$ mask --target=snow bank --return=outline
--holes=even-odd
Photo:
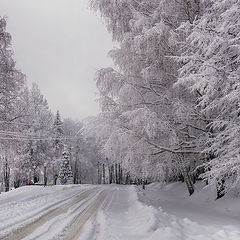
[[[147,207],[154,215],[156,220],[155,230],[149,239],[156,240],[161,236],[161,239],[170,239],[199,240],[206,239],[212,240],[216,239],[231,240],[240,240],[240,226],[239,222],[240,218],[235,219],[236,216],[233,211],[235,210],[239,212],[240,199],[230,199],[226,198],[215,201],[214,195],[210,189],[206,187],[201,183],[197,183],[195,193],[189,198],[185,185],[181,183],[173,183],[163,186],[158,183],[152,183],[146,187],[146,191],[141,190],[141,188],[137,188],[138,196],[145,208]],[[151,209],[154,205],[154,210]],[[233,201],[236,203],[232,205]],[[232,212],[230,213],[230,208]]]
[[[94,239],[103,240],[152,240],[157,240],[161,239],[166,240],[220,240],[240,240],[240,233],[238,229],[233,226],[226,226],[206,225],[200,224],[185,217],[182,217],[170,214],[162,210],[162,208],[147,204],[138,198],[140,190],[132,186],[125,187],[123,186],[116,186],[110,195],[103,208],[92,221],[85,226],[84,233],[80,239],[83,240],[90,240]],[[176,189],[181,189],[180,184],[172,184],[165,187],[165,191],[173,192]],[[148,186],[153,191],[163,190],[162,186],[155,183]],[[180,198],[186,197],[185,196],[184,192]]]

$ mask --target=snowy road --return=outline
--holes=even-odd
[[[18,240],[22,239],[29,240],[37,239],[42,240],[127,240],[157,240],[161,239],[165,240],[196,240],[209,239],[240,240],[240,232],[236,227],[232,226],[201,225],[186,218],[180,218],[176,216],[170,215],[158,208],[146,205],[138,200],[137,193],[134,186],[121,186],[113,185],[109,186],[77,185],[59,186],[49,187],[33,186],[23,187],[0,195],[0,240]]]
[[[35,186],[37,187],[26,187],[3,195],[3,199],[0,200],[1,218],[0,232],[1,230],[0,239],[3,240],[37,239],[69,239],[67,240],[77,239],[81,232],[81,228],[90,217],[95,214],[107,196],[107,192],[103,189],[91,186],[60,186],[45,188]],[[14,196],[10,196],[15,192]]]

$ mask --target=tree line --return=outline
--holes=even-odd
[[[99,101],[101,108],[101,114],[87,123],[84,129],[89,136],[97,136],[99,146],[104,156],[102,164],[109,166],[121,165],[125,176],[150,181],[168,182],[181,180],[185,182],[190,195],[194,193],[194,184],[196,180],[202,180],[216,191],[216,198],[220,198],[229,192],[239,194],[239,138],[240,128],[239,119],[240,113],[239,48],[240,4],[239,0],[151,0],[121,0],[117,1],[91,0],[91,7],[95,10],[100,12],[108,30],[116,43],[116,47],[108,53],[114,62],[114,67],[103,68],[96,73],[96,82],[99,93]]]
[[[27,87],[27,78],[16,66],[14,58],[14,53],[11,44],[11,36],[6,30],[6,18],[0,18],[0,184],[1,190],[7,191],[12,187],[17,187],[31,183],[43,182],[45,179],[48,184],[55,184],[61,162],[61,157],[62,151],[66,148],[71,154],[71,161],[75,183],[84,183],[89,182],[96,183],[96,168],[95,159],[101,157],[96,148],[95,139],[83,136],[81,128],[83,124],[79,121],[74,121],[69,118],[62,120],[59,111],[55,114],[53,114],[46,99],[41,92],[37,84],[33,83],[31,88]]]

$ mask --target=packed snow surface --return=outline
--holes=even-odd
[[[158,240],[204,240],[213,239],[220,240],[240,240],[240,230],[239,217],[236,215],[239,204],[239,199],[226,199],[215,201],[211,199],[204,198],[204,191],[198,192],[192,197],[187,196],[183,184],[173,184],[163,187],[156,183],[147,186],[145,191],[136,186],[102,185],[98,186],[94,185],[79,185],[57,186],[46,187],[40,186],[26,186],[0,195],[0,240],[15,240],[21,239],[30,240],[36,239],[43,240],[53,239],[58,240]]]

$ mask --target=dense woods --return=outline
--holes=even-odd
[[[11,36],[6,30],[6,19],[1,17],[0,22],[0,122],[0,191],[7,191],[12,187],[17,187],[29,184],[30,180],[36,183],[43,183],[45,177],[48,184],[55,184],[61,164],[61,156],[64,149],[70,152],[71,163],[74,174],[74,183],[96,182],[96,175],[97,164],[94,163],[97,155],[95,140],[82,135],[82,123],[68,119],[62,119],[59,112],[55,114],[51,111],[45,98],[35,83],[31,87],[27,87],[27,78],[16,66],[11,45]]]
[[[113,39],[116,43],[116,47],[108,53],[114,62],[114,67],[105,68],[98,71],[96,75],[96,82],[99,92],[99,100],[102,111],[98,117],[89,122],[86,127],[87,134],[97,136],[99,145],[106,158],[103,163],[111,168],[117,165],[121,166],[125,178],[137,179],[143,182],[148,181],[157,181],[166,182],[182,180],[186,183],[190,196],[194,191],[194,184],[196,180],[202,180],[214,190],[218,199],[228,192],[239,194],[239,113],[240,109],[239,100],[239,48],[240,4],[238,0],[155,0],[151,1],[141,0],[121,0],[117,1],[103,0],[91,0],[91,7],[100,12]]]

